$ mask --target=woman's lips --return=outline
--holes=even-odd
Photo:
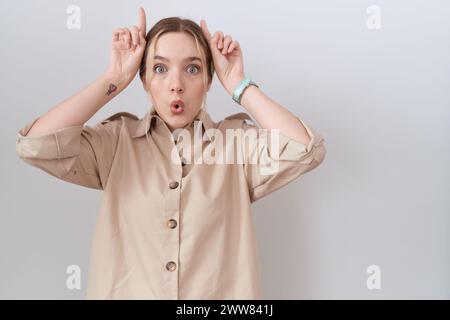
[[[179,100],[176,100],[171,103],[171,110],[173,114],[177,115],[183,113],[184,109],[184,105],[183,101]]]

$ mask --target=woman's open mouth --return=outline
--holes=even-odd
[[[184,104],[182,100],[176,100],[171,103],[171,112],[176,115],[183,113],[184,109]]]

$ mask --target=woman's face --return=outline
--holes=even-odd
[[[171,131],[178,128],[182,128],[191,122],[200,110],[204,92],[209,90],[210,84],[205,88],[203,82],[203,73],[207,72],[201,62],[199,54],[197,50],[194,38],[188,34],[180,32],[168,32],[159,37],[155,47],[155,57],[154,61],[147,60],[145,79],[150,79],[150,73],[152,73],[151,83],[145,82],[144,86],[146,90],[150,94],[150,98],[158,114],[165,122]],[[171,103],[180,98],[184,104],[184,108],[173,109]],[[194,56],[198,59],[189,59]]]

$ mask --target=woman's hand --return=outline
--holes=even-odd
[[[118,85],[125,88],[134,78],[140,66],[146,44],[145,35],[146,37],[146,15],[144,10],[141,6],[139,9],[139,20],[138,25],[135,25],[129,28],[118,28],[113,31],[112,36],[112,40],[110,52],[110,60],[109,65],[106,71],[106,74],[116,80]]]
[[[224,37],[223,33],[220,31],[214,33],[214,36],[211,36],[206,24],[205,20],[201,19],[200,24],[201,28],[209,44],[213,58],[215,70],[220,81],[229,94],[232,95],[235,88],[245,76],[243,69],[243,55],[239,43],[236,41],[232,41],[232,37],[228,35]]]

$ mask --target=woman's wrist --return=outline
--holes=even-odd
[[[121,91],[125,89],[131,82],[132,78],[128,75],[124,74],[120,74],[110,71],[106,70],[108,71],[105,71],[102,77],[108,84],[108,90],[119,91]]]
[[[241,76],[234,78],[231,79],[227,82],[226,89],[230,95],[231,96],[233,95],[234,91],[236,88],[245,77],[243,74],[242,76]]]

